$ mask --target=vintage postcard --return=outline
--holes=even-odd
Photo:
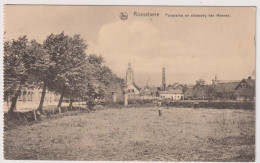
[[[112,6],[26,5],[4,5],[4,32],[3,75],[4,86],[2,91],[4,98],[3,105],[4,123],[3,128],[4,160],[58,160],[81,161],[173,161],[244,162],[255,161],[255,148],[256,52],[256,7],[185,7],[163,6]]]

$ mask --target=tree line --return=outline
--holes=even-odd
[[[72,36],[65,35],[64,32],[58,34],[51,34],[47,36],[43,43],[39,43],[35,40],[28,40],[27,36],[22,36],[15,40],[4,42],[4,99],[6,100],[10,99],[11,105],[8,112],[10,113],[14,112],[18,98],[24,88],[33,89],[42,89],[40,102],[37,110],[43,115],[43,106],[45,95],[47,90],[52,91],[57,94],[60,94],[60,98],[57,107],[61,106],[64,97],[70,99],[70,107],[74,99],[84,99],[89,107],[93,107],[93,100],[97,98],[102,98],[109,97],[112,93],[111,88],[115,87],[115,85],[122,89],[124,85],[124,80],[116,76],[109,67],[104,65],[104,58],[95,54],[85,54],[88,46],[78,33]]]

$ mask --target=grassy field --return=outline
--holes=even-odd
[[[18,127],[4,132],[4,155],[5,159],[46,160],[116,160],[164,161],[254,161],[255,153],[255,112],[246,110],[216,109],[204,109],[176,108],[162,109],[162,117],[158,116],[158,108],[130,108],[128,109],[106,109],[88,113],[83,113],[79,115],[67,116],[55,119],[51,119],[41,122]]]

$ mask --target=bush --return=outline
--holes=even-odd
[[[114,103],[113,101],[108,99],[109,100],[102,100],[95,102],[95,105],[98,105],[112,107],[116,107],[116,108],[124,106],[124,101],[120,100],[118,100],[118,101]]]
[[[129,99],[128,102],[129,107],[144,107],[157,106],[157,105],[159,101],[158,99]]]
[[[152,106],[156,106],[159,100],[157,99],[128,99],[128,106],[131,107]],[[120,107],[124,107],[124,102],[123,100],[119,100],[115,103],[111,100],[103,100],[96,102],[95,106],[96,105],[100,105],[104,106],[120,108]]]
[[[208,108],[225,109],[237,109],[254,110],[255,108],[255,102],[251,101],[243,102],[236,101],[228,102],[218,101],[220,102],[214,101],[199,101],[197,102],[200,108]],[[162,106],[167,107],[183,107],[190,108],[194,107],[194,105],[195,101],[175,101],[163,100],[162,102]]]

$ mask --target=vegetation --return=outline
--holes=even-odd
[[[112,88],[116,88],[122,90],[124,85],[124,81],[116,76],[109,67],[103,65],[104,59],[100,56],[93,54],[86,55],[87,45],[83,39],[78,34],[71,36],[65,35],[64,32],[58,34],[49,34],[42,44],[38,43],[34,40],[29,42],[26,36],[20,37],[16,40],[4,42],[4,94],[5,100],[11,99],[11,106],[8,113],[12,113],[16,105],[18,96],[20,95],[22,89],[27,88],[41,88],[42,90],[41,98],[38,109],[41,114],[43,114],[43,109],[42,111],[45,95],[47,90],[60,94],[60,99],[57,107],[60,107],[64,97],[70,99],[70,106],[72,106],[72,102],[77,99],[84,99],[90,108],[92,106],[94,99],[101,99],[112,95]]]
[[[24,37],[20,37],[16,40],[11,41],[10,43],[9,41],[4,43],[4,96],[7,101],[9,96],[10,98],[11,96],[11,105],[9,110],[9,114],[13,112],[16,106],[17,99],[21,92],[22,87],[23,88],[30,87],[29,75],[30,65],[30,60],[27,59],[28,53],[27,54],[29,44],[28,40],[25,35]]]
[[[201,108],[205,108],[222,109],[239,109],[250,110],[254,110],[255,108],[255,102],[251,101],[243,102],[242,100],[241,102],[237,101],[198,101],[179,101],[163,100],[162,102],[162,106],[167,107],[180,108],[178,107],[185,108],[193,108],[195,103],[198,103],[198,107]]]

